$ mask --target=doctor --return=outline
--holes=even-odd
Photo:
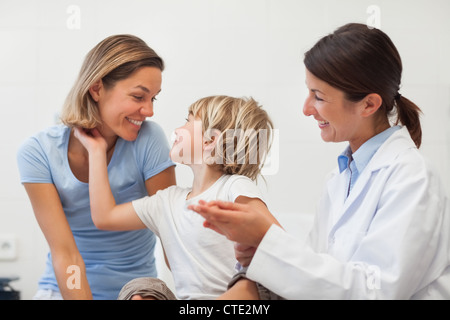
[[[399,54],[389,37],[379,29],[370,29],[361,24],[348,24],[337,29],[334,33],[324,37],[305,54],[306,82],[309,92],[302,111],[317,121],[322,139],[328,142],[349,141],[348,146],[338,158],[338,166],[330,175],[323,192],[313,228],[306,243],[301,242],[273,223],[269,216],[243,205],[220,202],[200,203],[192,208],[206,219],[204,225],[225,235],[230,239],[254,248],[246,251],[237,250],[242,265],[248,265],[244,281],[253,280],[286,299],[450,299],[450,204],[437,174],[429,168],[418,150],[421,143],[420,109],[398,92],[401,83],[402,65]],[[249,297],[256,292],[248,289]]]

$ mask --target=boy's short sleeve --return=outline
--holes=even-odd
[[[240,196],[244,196],[250,198],[257,198],[264,202],[265,202],[263,195],[261,191],[254,181],[253,181],[247,177],[243,176],[233,176],[230,182],[229,187],[229,198],[228,200],[233,202]]]
[[[140,219],[148,228],[158,236],[160,237],[161,229],[165,230],[167,223],[164,221],[171,220],[170,216],[174,211],[173,206],[182,193],[182,189],[176,186],[171,186],[165,189],[157,191],[156,194],[138,199],[132,201],[133,208]]]

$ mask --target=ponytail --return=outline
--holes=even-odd
[[[397,119],[396,124],[400,123],[405,126],[406,126],[409,132],[412,139],[419,149],[421,144],[422,138],[422,131],[420,121],[420,116],[422,112],[418,106],[408,99],[404,97],[399,94],[395,99],[397,107]]]

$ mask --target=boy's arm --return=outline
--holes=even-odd
[[[259,300],[260,298],[256,283],[248,279],[244,278],[244,279],[239,280],[230,288],[227,291],[217,298],[217,300]]]
[[[220,300],[259,300],[260,298],[256,283],[246,278],[244,278],[239,280],[223,294],[216,299]],[[257,198],[251,198],[244,196],[239,196],[235,201],[235,203],[245,204],[260,212],[265,212],[263,213],[271,218],[272,222],[280,226],[281,226],[274,216],[271,214],[263,201]],[[235,251],[236,257],[242,266],[248,266],[255,252],[256,248],[247,246],[237,243],[235,243]],[[237,250],[241,247],[241,251]]]
[[[93,221],[97,228],[107,230],[115,230],[119,231],[141,229],[147,228],[136,213],[131,202],[118,205],[116,203],[110,187],[107,169],[106,144],[103,138],[97,130],[93,129],[90,136],[81,129],[76,128],[75,135],[89,152],[89,191],[91,210],[91,214]]]

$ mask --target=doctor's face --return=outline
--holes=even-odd
[[[357,112],[353,102],[347,100],[343,91],[337,89],[316,77],[306,69],[306,84],[309,90],[309,94],[304,103],[303,112],[306,116],[313,116],[317,122],[321,132],[322,139],[326,142],[336,142],[349,141],[351,145],[360,139],[359,130],[361,119]]]

